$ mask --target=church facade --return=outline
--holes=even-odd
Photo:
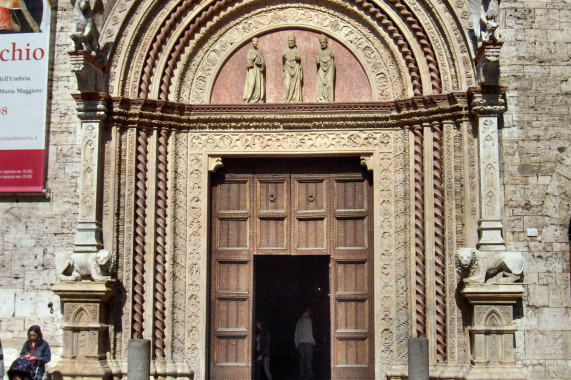
[[[431,379],[571,379],[571,309],[569,227],[571,215],[571,171],[569,5],[562,1],[327,0],[323,1],[198,0],[52,1],[53,17],[46,152],[46,192],[42,195],[5,194],[0,198],[2,263],[0,324],[5,357],[15,357],[29,324],[40,324],[55,354],[47,375],[56,378],[127,378],[129,340],[142,338],[151,340],[151,376],[163,379],[251,379],[256,361],[256,320],[266,319],[277,342],[278,307],[313,307],[316,336],[316,379],[407,379],[409,337],[427,337]],[[273,352],[274,364],[282,351]]]

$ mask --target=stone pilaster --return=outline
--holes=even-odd
[[[77,105],[77,114],[79,119],[78,134],[81,146],[81,160],[79,188],[79,214],[74,241],[74,253],[86,253],[95,252],[103,247],[101,236],[101,219],[100,194],[98,190],[102,188],[101,169],[101,139],[103,124],[109,110],[107,100],[100,95],[104,68],[102,64],[86,52],[80,51],[78,52],[70,52],[71,70],[76,76],[79,93],[74,95]]]
[[[112,284],[99,282],[64,282],[54,286],[52,290],[60,297],[63,314],[62,323],[64,345],[61,362],[48,370],[52,377],[64,380],[69,379],[108,379],[111,375],[111,370],[108,363],[106,354],[109,350],[109,326],[106,322],[107,318],[107,302],[113,294]]]
[[[517,380],[526,378],[515,365],[514,354],[514,337],[516,329],[513,323],[513,310],[515,303],[523,297],[524,290],[522,284],[471,284],[462,290],[463,295],[467,298],[473,308],[469,330],[471,351],[471,361],[472,367],[466,376],[467,380],[502,379]]]
[[[486,42],[481,45],[476,56],[476,65],[478,73],[478,79],[481,87],[471,89],[471,110],[477,116],[478,126],[479,158],[480,186],[480,216],[478,229],[479,233],[479,241],[477,246],[481,251],[500,250],[505,250],[503,235],[501,194],[500,185],[499,138],[498,131],[499,119],[506,109],[504,93],[506,89],[499,87],[499,54],[502,43],[494,43]]]

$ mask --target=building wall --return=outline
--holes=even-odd
[[[502,38],[505,42],[501,54],[501,84],[507,87],[507,105],[501,137],[504,193],[504,235],[508,249],[523,252],[526,259],[525,283],[526,293],[517,319],[516,348],[518,362],[530,379],[571,378],[571,322],[568,229],[571,212],[571,128],[570,105],[571,8],[566,1],[502,1]],[[54,256],[58,252],[72,250],[78,207],[78,192],[79,150],[75,102],[70,95],[75,89],[75,78],[71,75],[68,54],[70,43],[68,37],[71,27],[71,3],[61,0],[54,10],[54,33],[48,113],[47,168],[47,197],[0,197],[0,334],[7,366],[16,357],[25,339],[27,327],[35,323],[41,326],[57,361],[62,342],[59,301],[49,289],[55,284]],[[538,228],[538,237],[528,236],[528,228]]]
[[[25,340],[28,327],[34,324],[40,325],[45,339],[49,342],[56,360],[61,351],[62,335],[59,327],[61,318],[59,300],[50,289],[56,282],[54,259],[56,253],[61,251],[72,252],[78,209],[78,181],[80,148],[77,142],[75,102],[70,94],[75,87],[75,78],[70,71],[69,58],[67,52],[70,48],[69,33],[71,29],[71,3],[62,1],[57,7],[52,9],[53,24],[52,28],[53,36],[51,53],[47,129],[46,196],[15,197],[0,197],[0,333],[5,359],[6,370],[19,353]],[[51,302],[53,311],[48,307]]]
[[[504,115],[504,124],[501,134],[505,198],[504,221],[507,250],[523,251],[526,262],[525,277],[526,291],[520,318],[517,322],[516,350],[519,361],[530,379],[557,378],[571,378],[571,324],[568,229],[571,212],[569,205],[571,198],[571,119],[570,115],[571,69],[569,63],[571,56],[570,5],[563,1],[502,1],[503,30],[501,34],[505,43],[501,52],[501,84],[508,87],[507,94],[508,111]],[[538,228],[538,237],[528,236],[529,228]]]

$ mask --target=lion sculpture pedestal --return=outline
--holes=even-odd
[[[522,380],[527,379],[515,365],[514,350],[516,328],[513,322],[513,309],[516,302],[522,298],[524,291],[523,285],[517,283],[503,284],[470,283],[462,290],[462,294],[466,297],[473,307],[473,311],[469,329],[471,352],[471,361],[472,367],[464,379],[469,380],[500,379],[505,380]]]
[[[51,289],[60,297],[63,315],[62,322],[64,348],[61,361],[54,367],[48,368],[48,372],[53,379],[109,379],[113,376],[105,353],[109,350],[109,325],[105,323],[107,316],[107,302],[113,294],[113,284],[109,282],[75,281],[59,283]]]

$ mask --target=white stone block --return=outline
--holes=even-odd
[[[33,316],[42,317],[48,317],[52,315],[48,306],[51,302],[54,306],[59,304],[59,298],[50,291],[38,291],[36,292],[21,292],[16,294],[15,315],[17,317],[29,317]]]
[[[12,289],[0,289],[0,318],[10,318],[14,316],[15,312],[15,300],[16,290]]]

